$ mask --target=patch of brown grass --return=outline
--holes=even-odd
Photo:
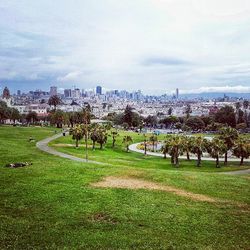
[[[180,189],[170,186],[160,184],[148,181],[138,179],[129,177],[118,177],[111,176],[107,177],[103,180],[99,182],[95,183],[92,184],[93,187],[110,188],[115,188],[134,189],[138,189],[157,190],[172,193],[176,194],[176,195],[188,198],[193,200],[207,202],[213,203],[218,201],[214,199],[214,198],[206,196],[207,195],[197,194]]]

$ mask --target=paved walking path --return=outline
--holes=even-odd
[[[82,158],[76,157],[71,155],[56,151],[56,150],[48,146],[48,143],[58,138],[63,136],[62,133],[58,133],[60,134],[55,134],[54,136],[44,139],[36,143],[36,147],[43,151],[48,153],[51,154],[65,158],[76,161],[81,162],[85,162],[97,164],[102,165],[110,165],[105,163],[90,160],[86,161],[87,160]]]
[[[63,136],[62,133],[58,133],[60,134],[55,134],[54,136],[44,139],[36,143],[37,148],[38,148],[43,151],[53,155],[59,156],[64,158],[80,162],[87,162],[95,164],[104,165],[112,165],[110,164],[104,163],[90,160],[86,161],[87,160],[82,158],[76,157],[71,155],[56,151],[56,150],[48,146],[48,143],[58,138]],[[223,174],[234,175],[246,174],[250,174],[250,169],[246,169],[244,170],[239,170],[233,171],[223,172]],[[139,153],[144,153],[144,151],[142,150],[137,149],[137,145],[141,143],[137,143],[129,146],[129,150]],[[159,153],[149,152],[147,152],[147,155],[155,156],[159,157],[163,157],[163,154]],[[211,161],[215,159],[204,157],[203,160],[207,160]],[[231,160],[229,157],[229,161],[239,161],[239,159],[232,158]],[[180,156],[181,159],[185,159],[187,157],[183,156]],[[245,158],[245,162],[250,162],[250,160]],[[196,159],[196,157],[190,157],[190,159]],[[219,159],[222,160],[224,159]]]
[[[223,174],[250,174],[250,169],[246,169],[244,170],[239,170],[233,171],[223,172]],[[131,150],[131,151],[144,154],[144,150],[141,150],[137,148],[138,145],[142,143],[141,141],[140,143],[136,143],[129,146],[129,150]],[[159,157],[163,157],[164,155],[161,153],[151,152],[147,151],[147,155]],[[214,159],[209,157],[202,157],[202,160],[210,161],[214,161]],[[240,160],[236,158],[228,158],[228,161],[239,162]],[[190,156],[190,159],[195,160],[197,160],[197,157],[193,156]],[[186,159],[186,156],[181,156],[178,158],[182,159]],[[244,159],[244,162],[250,162],[250,159]],[[221,158],[218,160],[223,161],[224,161],[224,158]],[[167,157],[170,157],[168,154]]]

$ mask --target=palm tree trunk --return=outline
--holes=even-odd
[[[147,146],[145,141],[144,146],[144,153],[146,156],[147,152]]]
[[[187,160],[191,160],[190,159],[189,151],[186,152]]]
[[[201,156],[202,155],[198,154],[197,165],[197,167],[200,167],[201,163]]]
[[[226,151],[225,155],[224,164],[225,165],[227,165],[228,152]]]
[[[216,168],[219,168],[219,156],[217,156],[216,159]]]
[[[92,149],[93,150],[95,150],[95,140],[93,140]]]
[[[127,152],[129,152],[129,145],[127,143]]]
[[[76,141],[76,147],[77,149],[79,145],[78,141],[79,142],[77,138]]]
[[[174,155],[171,155],[171,164],[172,164],[176,163],[174,161]]]
[[[241,158],[240,165],[243,165],[244,157],[242,156]]]
[[[176,167],[179,167],[179,159],[177,155],[175,158],[175,163]]]
[[[88,161],[88,136],[86,131],[85,140],[85,157],[87,163]]]
[[[166,159],[166,153],[164,153],[164,159]]]

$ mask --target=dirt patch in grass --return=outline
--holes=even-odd
[[[92,184],[93,187],[110,188],[114,188],[135,189],[139,189],[156,190],[173,193],[179,196],[185,197],[193,200],[207,202],[213,203],[218,201],[214,199],[214,198],[206,196],[207,195],[197,194],[180,189],[171,186],[163,185],[156,183],[139,179],[128,177],[118,177],[110,176],[108,177],[107,177],[103,180],[99,182],[95,183]]]
[[[102,213],[96,213],[88,217],[89,220],[93,222],[101,222],[111,224],[117,224],[118,222],[117,220],[104,213],[100,212]]]

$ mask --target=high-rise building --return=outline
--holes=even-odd
[[[2,97],[4,98],[2,99],[9,99],[10,97],[10,92],[8,88],[6,86],[3,91]]]
[[[180,98],[179,97],[179,90],[180,89],[176,88],[176,99]]]
[[[75,99],[79,99],[81,96],[81,94],[80,89],[77,88],[71,91],[71,97]]]
[[[71,96],[71,89],[64,89],[64,97],[66,98],[70,98]]]
[[[102,95],[102,87],[101,86],[97,86],[96,89],[96,94],[98,95]]]
[[[58,95],[57,94],[57,87],[55,86],[51,86],[50,89],[50,96]]]
[[[21,90],[17,90],[17,95],[20,96],[21,94]]]

